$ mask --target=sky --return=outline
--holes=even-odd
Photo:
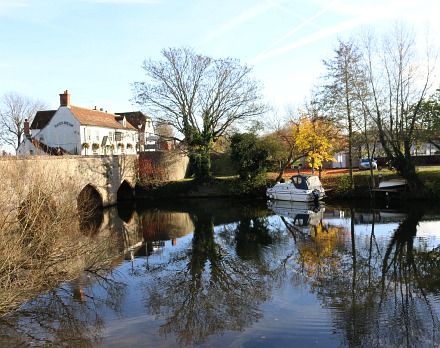
[[[88,108],[98,107],[112,113],[140,110],[132,101],[132,83],[146,80],[142,64],[145,59],[160,60],[163,48],[190,46],[198,53],[216,58],[235,58],[253,67],[252,76],[262,82],[266,101],[282,112],[289,105],[299,105],[310,93],[310,89],[324,71],[322,60],[333,58],[338,39],[347,39],[364,25],[384,29],[397,20],[422,33],[428,24],[432,33],[439,37],[440,22],[438,18],[440,7],[438,0],[327,0],[97,0],[0,0],[0,94],[15,92],[47,103],[51,110],[59,107],[59,94],[66,90],[70,92],[72,105]]]

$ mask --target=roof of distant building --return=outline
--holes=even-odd
[[[47,110],[43,111],[38,111],[35,116],[30,127],[30,129],[41,129],[45,127],[49,122],[50,121],[57,110]]]
[[[127,122],[125,128],[121,123],[117,122],[122,118],[118,114],[114,114],[108,113],[102,111],[83,108],[72,106],[71,105],[70,110],[82,125],[100,126],[103,127],[119,129],[127,129],[137,130],[130,122]]]
[[[117,129],[126,129],[137,130],[128,120],[125,127],[117,121],[123,119],[124,114],[113,114],[105,112],[99,110],[89,109],[74,106],[70,106],[69,110],[71,111],[73,115],[77,118],[81,125],[97,126],[102,127]],[[45,111],[38,111],[31,125],[30,129],[42,129],[47,125],[54,115],[58,110],[49,110]]]
[[[146,125],[145,123],[146,119],[151,120],[151,117],[146,115],[140,111],[134,111],[132,112],[126,112],[116,113],[116,115],[124,116],[128,122],[129,122],[135,127],[136,127],[141,124],[141,130],[145,130]]]

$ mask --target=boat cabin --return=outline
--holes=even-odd
[[[291,182],[297,189],[310,190],[317,189],[321,188],[321,183],[319,179],[319,177],[312,175],[305,175],[297,174],[299,175],[295,175],[290,178]]]

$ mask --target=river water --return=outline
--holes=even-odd
[[[211,200],[187,200],[134,207],[120,206],[105,210],[97,225],[96,238],[117,234],[120,252],[113,252],[110,270],[105,271],[87,271],[77,280],[62,285],[26,304],[20,311],[0,321],[0,346],[17,347],[345,347],[440,347],[440,209],[420,203],[372,206],[370,201],[361,204],[324,204],[317,206],[286,202]]]

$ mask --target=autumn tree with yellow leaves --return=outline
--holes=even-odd
[[[304,153],[307,161],[312,169],[312,172],[322,168],[323,163],[326,161],[336,161],[333,157],[334,153],[342,146],[343,141],[339,130],[332,121],[324,117],[314,116],[303,114],[292,126],[292,131],[295,135],[295,145],[300,153]]]
[[[345,138],[341,136],[340,130],[331,119],[321,116],[317,116],[316,112],[313,116],[309,116],[306,112],[302,112],[301,116],[297,119],[288,121],[286,124],[264,138],[264,142],[268,150],[271,160],[279,162],[279,173],[276,181],[281,179],[286,168],[299,159],[304,158],[310,165],[313,172],[318,169],[322,168],[323,162],[328,161],[334,161],[333,154],[346,146]]]

